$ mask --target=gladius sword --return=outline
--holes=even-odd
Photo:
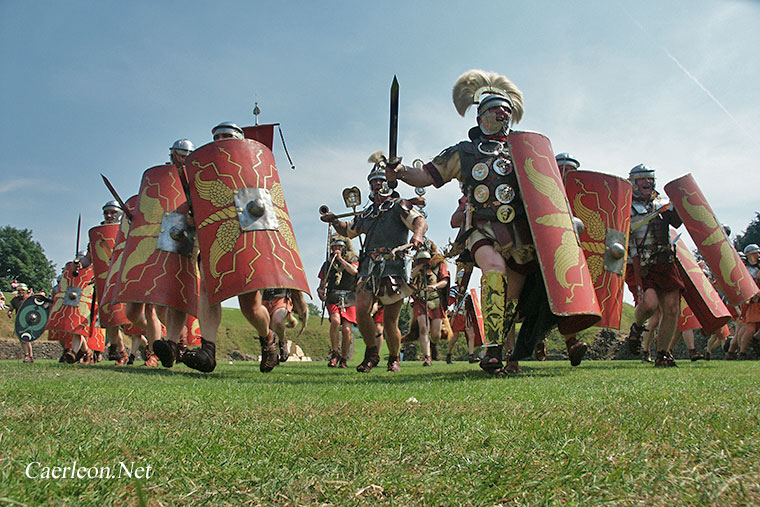
[[[111,194],[121,207],[124,214],[131,223],[133,216],[119,195],[106,176],[101,173],[101,176],[106,186]]]
[[[395,167],[401,160],[397,155],[398,131],[399,96],[399,83],[395,74],[390,91],[390,114],[389,137],[389,145],[387,166],[391,168]],[[398,184],[397,180],[388,181],[388,186],[392,189],[396,188]]]

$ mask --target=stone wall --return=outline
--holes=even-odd
[[[33,356],[37,359],[57,359],[61,356],[62,350],[60,344],[56,341],[50,341],[39,339],[32,343]],[[23,353],[20,341],[16,340],[0,339],[0,360],[7,359],[23,359]]]

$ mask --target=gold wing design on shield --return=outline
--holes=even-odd
[[[220,273],[217,269],[217,265],[222,256],[233,251],[236,243],[241,234],[240,226],[238,220],[231,220],[221,223],[216,233],[216,237],[210,248],[209,252],[210,270],[212,275],[215,279],[219,278]]]
[[[696,220],[704,224],[711,230],[718,227],[716,219],[706,206],[698,205],[693,205],[689,203],[688,199],[685,195],[682,199],[682,204],[689,215]]]
[[[109,264],[112,252],[112,249],[108,248],[108,242],[104,240],[100,240],[95,242],[95,254],[98,259],[103,262],[102,266],[108,266]],[[98,274],[98,278],[103,279],[107,278],[107,270],[106,270]]]
[[[554,178],[540,173],[534,166],[534,160],[528,157],[525,162],[525,168],[527,176],[537,191],[546,196],[558,210],[566,210],[567,206],[565,196]]]
[[[574,196],[573,203],[574,204],[573,209],[574,213],[583,223],[588,236],[597,241],[605,241],[606,237],[606,228],[599,213],[591,210],[582,203],[582,195],[579,193]]]

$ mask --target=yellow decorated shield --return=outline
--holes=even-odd
[[[215,304],[235,296],[266,288],[286,288],[309,292],[308,286],[272,151],[264,145],[251,139],[227,139],[206,144],[195,151],[185,160],[200,249],[201,265],[204,275],[210,303]]]
[[[596,324],[601,327],[619,328],[622,314],[623,298],[632,194],[632,186],[627,180],[612,175],[589,171],[567,171],[564,180],[567,197],[574,216],[582,220],[585,229],[580,236],[580,243],[583,250],[602,313],[602,319]]]
[[[730,242],[724,230],[691,174],[687,174],[665,185],[664,189],[713,275],[718,285],[730,304],[736,306],[740,305],[751,298],[760,291]]]
[[[574,228],[570,207],[565,194],[562,180],[549,139],[541,134],[515,131],[510,134],[508,139],[522,198],[530,226],[538,260],[543,277],[551,311],[559,317],[559,329],[562,334],[571,334],[596,324],[601,318],[601,312],[585,257]]]

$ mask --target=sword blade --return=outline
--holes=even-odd
[[[124,202],[119,195],[106,176],[101,173],[101,176],[107,188],[114,198],[120,205],[122,209],[124,214],[128,220],[132,221],[133,215],[126,206]]]
[[[395,165],[398,161],[397,156],[398,128],[399,93],[399,84],[396,76],[394,76],[390,92],[390,111],[389,134],[389,141],[388,162]],[[394,189],[398,187],[398,182],[394,180],[388,182],[388,187]]]
[[[76,240],[75,254],[74,258],[76,259],[79,253],[80,240],[81,226],[81,214],[80,212],[78,219],[77,229]]]
[[[192,205],[190,196],[189,185],[185,172],[184,166],[178,168],[175,164],[175,169],[177,170],[179,177],[190,211],[192,212]]]
[[[399,99],[399,84],[396,76],[394,76],[390,92],[390,116],[389,139],[389,160],[395,159],[397,155],[398,129]]]

